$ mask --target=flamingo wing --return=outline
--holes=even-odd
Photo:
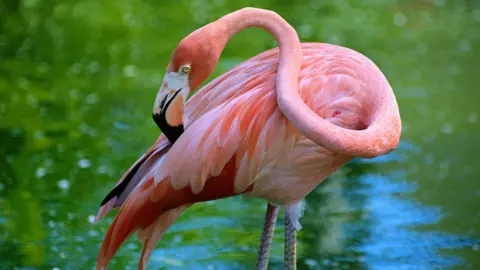
[[[101,205],[95,219],[96,223],[112,210],[121,206],[130,193],[144,177],[148,173],[155,168],[154,163],[167,153],[171,145],[164,135],[161,135],[153,145],[124,173],[113,189],[109,192],[101,203]]]
[[[178,190],[189,186],[194,194],[198,194],[202,192],[207,179],[221,175],[222,171],[229,162],[235,161],[235,179],[233,189],[235,193],[242,193],[251,186],[255,177],[266,163],[286,161],[289,152],[293,147],[298,135],[293,127],[277,108],[276,96],[271,87],[252,89],[248,92],[208,112],[191,124],[178,141],[171,149],[155,175],[157,185],[168,178],[173,188]],[[288,154],[279,156],[280,151]]]

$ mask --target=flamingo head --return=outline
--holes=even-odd
[[[180,136],[183,131],[183,122],[184,104],[191,91],[196,89],[213,71],[217,63],[224,46],[222,39],[215,39],[213,34],[215,31],[215,24],[209,24],[195,31],[183,39],[172,53],[162,84],[157,94],[153,109],[153,118],[158,126],[172,143]]]

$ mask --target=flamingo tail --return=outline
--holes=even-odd
[[[143,241],[143,246],[139,269],[144,269],[147,261],[156,244],[165,231],[170,227],[173,222],[190,204],[183,204],[172,207],[167,206],[170,200],[169,192],[166,192],[171,188],[167,180],[157,184],[157,188],[163,191],[158,192],[163,195],[152,201],[151,197],[154,179],[151,177],[134,190],[123,204],[114,220],[110,226],[103,242],[98,256],[96,270],[106,269],[109,263],[122,243],[135,232],[139,231],[139,239]]]
[[[180,207],[173,209],[169,210],[157,218],[156,222],[150,226],[146,229],[139,231],[138,235],[138,239],[142,241],[143,243],[141,255],[138,269],[145,270],[149,258],[157,243],[165,232],[172,224],[176,219],[186,208],[190,206],[190,205],[184,205]]]

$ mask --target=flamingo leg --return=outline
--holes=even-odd
[[[273,235],[278,213],[280,207],[268,204],[266,213],[265,218],[264,226],[262,234],[261,239],[256,266],[256,270],[263,270],[267,269],[270,250],[271,243],[273,238]]]
[[[284,253],[285,259],[285,270],[296,270],[296,229],[293,225],[289,215],[286,210],[285,215],[285,248]]]

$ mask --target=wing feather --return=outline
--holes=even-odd
[[[281,149],[284,142],[290,137],[297,135],[292,128],[288,127],[289,123],[277,107],[276,95],[274,91],[275,75],[271,72],[264,73],[261,68],[266,65],[259,64],[253,72],[260,72],[264,76],[262,80],[249,81],[249,89],[231,100],[220,105],[197,118],[189,124],[185,131],[172,147],[155,175],[156,182],[169,178],[173,187],[179,190],[189,185],[194,193],[201,192],[208,178],[217,176],[234,155],[237,162],[234,186],[236,192],[241,193],[251,186],[256,176],[264,165],[274,160]],[[238,86],[231,91],[243,91]],[[225,89],[226,93],[231,90]]]

